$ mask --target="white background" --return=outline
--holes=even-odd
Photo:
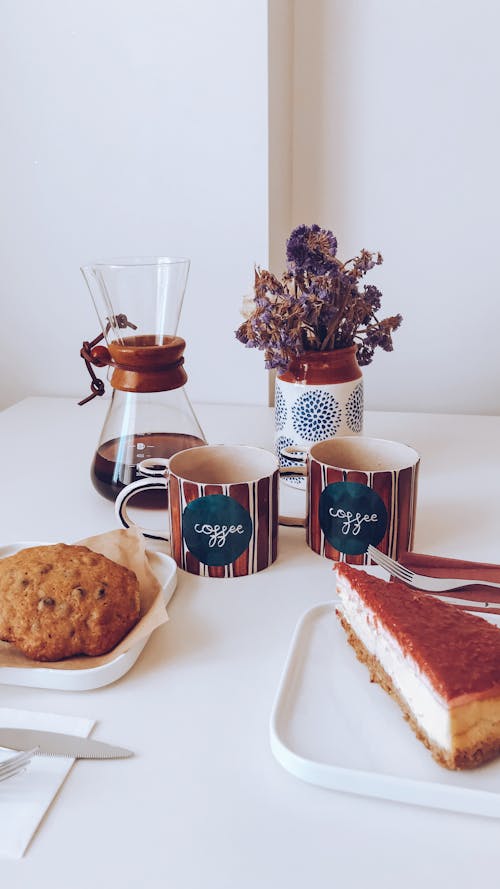
[[[0,408],[30,394],[86,395],[88,383],[78,352],[83,339],[95,337],[99,328],[78,266],[105,256],[158,253],[190,256],[192,263],[180,332],[186,336],[190,394],[195,400],[266,403],[268,383],[261,354],[244,349],[234,338],[242,294],[251,287],[254,263],[281,271],[285,233],[300,222],[317,222],[336,231],[343,259],[363,247],[383,252],[385,265],[370,278],[383,289],[386,313],[402,312],[405,320],[391,355],[379,353],[364,375],[369,409],[499,413],[500,360],[496,340],[500,318],[496,258],[499,229],[499,181],[500,131],[496,107],[500,69],[496,43],[500,20],[500,7],[492,0],[469,4],[447,0],[270,0],[270,20],[266,0],[143,0],[86,0],[3,0],[0,40],[0,305]]]
[[[266,402],[267,382],[260,355],[252,355],[244,370],[238,366],[246,352],[233,335],[240,321],[240,300],[253,281],[253,263],[267,260],[267,3],[263,0],[140,0],[2,0],[2,25],[0,31],[0,227],[2,324],[0,331],[1,402],[5,405],[28,394],[88,394],[89,378],[79,355],[82,340],[94,338],[100,330],[79,265],[108,256],[157,255],[189,256],[191,268],[181,325],[187,340],[186,363],[193,397],[214,400]]]
[[[500,118],[496,112],[500,79],[499,29],[500,7],[494,0],[438,0],[296,0],[293,222],[312,219],[337,230],[340,254],[346,259],[362,247],[383,252],[384,264],[371,279],[383,289],[386,313],[402,312],[405,324],[396,335],[393,354],[378,353],[364,375],[368,404],[374,408],[496,414],[500,413],[500,353],[496,336],[500,323],[500,291],[497,261],[500,232]]]

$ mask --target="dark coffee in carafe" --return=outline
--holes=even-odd
[[[204,441],[197,436],[177,433],[160,433],[137,434],[111,440],[100,445],[96,453],[91,470],[91,478],[94,486],[99,493],[109,500],[114,501],[123,487],[142,477],[137,469],[137,464],[143,460],[153,458],[168,458],[179,451],[204,445]],[[138,494],[134,499],[133,505],[143,508],[165,508],[167,494],[165,490],[158,490]]]

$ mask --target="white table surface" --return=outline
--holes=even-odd
[[[116,684],[93,691],[70,693],[0,685],[1,705],[92,717],[99,721],[93,736],[129,747],[138,753],[132,760],[76,763],[22,861],[0,861],[0,885],[43,889],[140,886],[179,889],[277,889],[349,887],[454,886],[496,885],[500,863],[499,821],[455,814],[328,791],[299,781],[278,765],[269,748],[269,716],[294,627],[304,611],[333,594],[331,564],[307,549],[302,528],[280,528],[278,561],[270,569],[248,578],[229,580],[199,579],[179,571],[178,588],[169,608],[170,622],[156,631],[133,669]],[[107,405],[98,399],[83,408],[63,398],[30,398],[0,413],[0,450],[3,466],[0,518],[0,542],[23,540],[72,541],[116,527],[113,505],[97,495],[89,482],[89,469]],[[418,449],[422,457],[415,550],[500,563],[500,417],[376,413],[366,416],[365,434],[405,441]],[[197,412],[210,442],[241,442],[272,447],[273,421],[271,409],[197,405]]]

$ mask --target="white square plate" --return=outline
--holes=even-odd
[[[454,772],[439,766],[422,743],[417,740],[396,704],[378,685],[370,682],[367,668],[357,660],[335,615],[335,601],[315,606],[304,614],[295,631],[272,713],[270,727],[271,748],[276,758],[287,770],[302,780],[335,790],[459,812],[500,817],[500,759],[474,770]]]

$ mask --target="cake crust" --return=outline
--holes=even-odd
[[[340,562],[334,569],[353,585],[357,594],[396,640],[404,653],[411,656],[439,694],[451,706],[458,706],[468,701],[500,695],[500,632],[498,628],[477,616],[434,598],[423,592],[411,589],[397,580],[390,583]]]
[[[415,719],[408,707],[405,700],[399,693],[390,677],[375,657],[369,653],[350,625],[339,612],[336,613],[346,634],[347,640],[353,649],[359,661],[368,667],[371,682],[375,682],[382,687],[384,691],[392,697],[399,707],[404,718],[408,723],[416,736],[429,750],[437,763],[451,770],[469,769],[477,767],[494,759],[500,754],[500,738],[496,737],[485,738],[478,744],[468,748],[449,751],[440,747],[429,738]]]

